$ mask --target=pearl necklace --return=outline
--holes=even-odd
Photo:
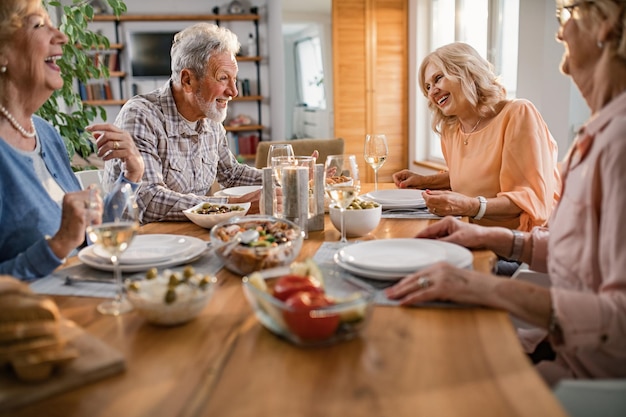
[[[35,137],[36,133],[35,126],[31,117],[30,121],[32,131],[28,132],[24,127],[20,125],[12,114],[0,103],[0,111],[15,129],[23,136],[27,138],[31,138]]]
[[[463,142],[465,144],[463,145],[468,145],[468,140],[470,135],[473,134],[482,120],[482,117],[481,117],[473,128],[469,133],[465,133],[462,128],[462,126],[461,124],[461,129],[464,134],[466,135]]]

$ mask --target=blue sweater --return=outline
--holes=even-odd
[[[61,264],[62,260],[55,256],[45,239],[46,235],[52,236],[59,230],[62,209],[52,200],[35,173],[32,159],[21,154],[3,140],[0,140],[0,274],[8,274],[23,279],[32,279],[46,276]],[[80,185],[71,168],[64,141],[52,125],[38,117],[34,117],[34,123],[41,145],[42,157],[52,176],[66,193],[81,190]]]

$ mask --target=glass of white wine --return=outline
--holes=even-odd
[[[110,257],[114,273],[114,280],[116,287],[116,294],[114,299],[105,301],[97,306],[98,312],[108,315],[119,315],[131,310],[132,306],[125,297],[119,262],[119,257],[128,247],[136,234],[139,227],[138,218],[138,211],[135,200],[135,194],[129,183],[117,182],[113,188],[103,199],[102,221],[94,216],[90,216],[87,231],[90,241],[104,250]],[[90,207],[97,203],[96,190],[92,189],[90,195]]]
[[[388,148],[386,136],[383,134],[368,134],[365,139],[364,150],[364,160],[373,168],[375,175],[375,191],[377,191],[378,175],[378,171],[385,162],[388,156]]]
[[[340,222],[341,236],[340,243],[347,243],[344,225],[344,213],[346,209],[358,195],[360,190],[360,184],[357,160],[355,155],[331,155],[327,157],[325,164],[325,191],[334,204],[340,209]]]
[[[282,156],[287,157],[294,157],[294,152],[293,148],[291,144],[271,144],[269,148],[267,156],[267,165],[265,166],[272,167],[272,157],[278,157]]]

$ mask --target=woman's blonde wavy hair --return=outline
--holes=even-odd
[[[462,91],[470,103],[474,106],[481,118],[494,113],[497,104],[506,99],[506,90],[494,73],[492,65],[478,54],[476,50],[468,44],[460,42],[456,42],[441,47],[427,55],[422,62],[419,69],[419,82],[424,96],[428,98],[425,80],[425,69],[430,63],[440,70],[446,78],[460,83]],[[429,99],[428,106],[432,113],[432,129],[440,135],[454,131],[457,127],[459,122],[457,116],[447,116],[434,104]]]

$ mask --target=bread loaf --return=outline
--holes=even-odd
[[[78,356],[78,352],[68,344],[60,335],[60,328],[61,316],[59,310],[54,301],[49,298],[33,293],[27,285],[12,277],[0,275],[0,364],[10,364],[18,378],[25,381],[37,381],[50,377],[55,368]]]

